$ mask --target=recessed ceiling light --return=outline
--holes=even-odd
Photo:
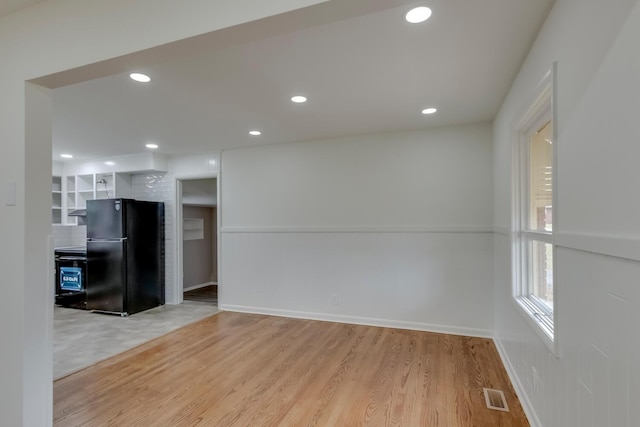
[[[430,8],[422,6],[423,7],[417,7],[410,10],[405,14],[405,18],[407,22],[412,23],[420,23],[425,21],[430,18],[432,14],[432,10]]]
[[[255,136],[259,136],[261,135],[261,131],[257,130],[253,130],[249,132],[250,135]]]
[[[151,78],[147,75],[139,73],[131,73],[130,76],[130,78],[138,82],[140,82],[145,83],[150,82]]]
[[[433,114],[437,112],[437,109],[432,107],[431,108],[427,108],[423,110],[422,109],[422,114],[428,115]]]
[[[69,154],[61,154],[60,157],[64,158],[69,159],[73,158],[73,155]]]
[[[152,149],[157,149],[158,147],[158,145],[153,143],[149,143],[145,145],[147,148]]]
[[[104,164],[110,166],[114,166],[115,164],[115,162],[111,161],[105,161]]]
[[[291,101],[295,103],[303,103],[307,101],[307,98],[304,96],[298,95],[291,97]]]

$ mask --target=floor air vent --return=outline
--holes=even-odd
[[[509,412],[509,409],[503,391],[494,389],[483,388],[486,404],[489,409],[507,412]]]

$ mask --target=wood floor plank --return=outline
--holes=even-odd
[[[226,312],[222,312],[54,382],[54,426],[407,426],[529,426],[492,340],[422,332]],[[486,408],[482,391],[483,386],[504,390],[511,412],[492,411]]]

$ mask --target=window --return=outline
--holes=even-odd
[[[550,76],[544,84],[539,96],[516,129],[514,153],[515,172],[513,234],[514,290],[514,297],[525,316],[539,333],[552,351],[556,353],[554,328],[555,322],[554,289],[554,246],[553,241],[554,221],[554,178],[555,174],[554,127],[552,108],[552,92]]]

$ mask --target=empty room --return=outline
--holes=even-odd
[[[636,124],[640,106],[640,5],[637,0],[486,0],[289,0],[133,1],[11,0],[0,3],[0,114],[3,258],[5,302],[1,311],[0,424],[10,426],[124,425],[425,426],[633,426],[640,394],[640,290],[640,200],[633,191],[640,180],[640,129]]]

